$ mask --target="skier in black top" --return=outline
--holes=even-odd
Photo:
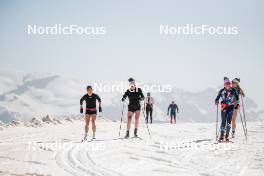
[[[173,100],[172,103],[169,105],[167,114],[168,116],[170,111],[170,118],[171,118],[170,122],[172,125],[173,122],[173,118],[174,120],[175,125],[176,123],[176,110],[178,114],[179,113],[179,109],[177,105]]]
[[[150,122],[152,125],[152,117],[153,107],[154,101],[153,97],[150,96],[150,92],[148,92],[147,95],[146,100],[145,98],[144,108],[146,111],[146,123],[148,123],[148,117],[150,117]]]
[[[84,95],[80,100],[80,113],[83,114],[83,107],[82,105],[84,100],[86,102],[85,117],[85,132],[84,139],[82,140],[87,140],[87,134],[89,130],[89,125],[91,119],[92,122],[92,127],[93,135],[93,139],[95,139],[96,125],[96,123],[95,125],[97,111],[96,106],[96,99],[99,103],[99,112],[102,112],[101,104],[101,100],[99,96],[97,94],[93,93],[93,90],[91,86],[87,86],[87,94]]]
[[[235,90],[231,87],[231,83],[229,79],[226,76],[224,79],[224,88],[220,90],[215,100],[215,105],[217,105],[218,106],[220,98],[221,100],[221,116],[222,120],[220,130],[220,136],[219,140],[220,142],[224,140],[224,134],[225,136],[225,140],[228,141],[229,141],[229,134],[231,127],[231,122],[234,109],[237,105],[239,101],[239,97]]]
[[[126,101],[125,100],[128,96],[129,101],[128,108],[128,114],[127,129],[125,138],[129,138],[129,133],[131,124],[132,116],[135,112],[135,122],[134,137],[135,137],[139,136],[137,134],[139,124],[139,120],[140,112],[141,108],[140,101],[144,100],[144,96],[141,89],[136,87],[135,80],[132,78],[128,79],[128,80],[130,84],[130,88],[127,90],[123,96],[122,101]]]

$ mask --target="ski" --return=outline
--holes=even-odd
[[[218,141],[214,144],[225,143],[235,143],[233,141],[229,140],[230,141],[220,140],[222,141]]]
[[[139,137],[131,137],[131,139],[136,139],[143,140],[143,138]]]
[[[123,138],[118,138],[113,140],[120,140],[118,139],[125,140],[131,140],[135,139],[144,140],[143,138],[139,137],[131,137],[127,138],[125,137],[121,137]]]

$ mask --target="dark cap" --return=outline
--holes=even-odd
[[[92,89],[92,87],[93,86],[89,85],[87,86],[87,90],[90,89]]]
[[[229,78],[228,77],[224,77],[224,80],[229,80]]]
[[[231,81],[234,83],[235,83],[239,84],[240,82],[240,78],[236,78]]]
[[[129,78],[128,81],[131,82],[136,81],[132,78]]]

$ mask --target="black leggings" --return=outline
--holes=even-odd
[[[150,115],[150,123],[152,123],[152,115],[153,109],[151,108],[146,108],[146,121],[148,124],[148,118]]]
[[[233,109],[228,109],[224,111],[221,111],[221,115],[222,119],[220,131],[221,131],[221,135],[224,135],[225,132],[228,136],[230,131],[232,118],[233,113]]]
[[[172,112],[170,113],[171,121],[170,120],[171,124],[173,122],[173,118],[176,124],[176,112]]]

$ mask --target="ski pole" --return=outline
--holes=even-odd
[[[143,114],[145,121],[146,126],[149,134],[150,139],[151,139],[151,135],[148,125],[145,114],[145,106],[143,109]]]
[[[85,115],[84,114],[80,114],[81,120],[84,120],[85,122]]]
[[[239,112],[242,125],[245,137],[245,138],[247,142],[247,134],[246,133],[244,124],[242,116],[240,109],[239,108]]]
[[[217,104],[217,109],[216,122],[216,142],[218,138],[218,116],[219,112],[218,114],[219,109],[218,111],[218,106]]]
[[[245,113],[244,102],[243,96],[241,95],[242,104],[242,108],[244,117],[244,121],[245,125],[246,134],[247,136],[247,122]]]
[[[119,137],[120,137],[121,127],[123,118],[124,108],[124,103],[123,101],[122,112],[120,123],[119,133]]]

